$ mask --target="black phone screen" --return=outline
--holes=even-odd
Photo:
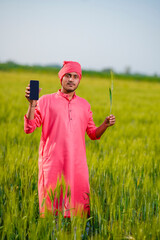
[[[39,98],[39,81],[37,80],[30,80],[30,100],[38,100]]]

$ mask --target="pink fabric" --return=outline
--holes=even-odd
[[[63,77],[66,73],[76,72],[79,76],[80,80],[81,80],[82,75],[81,66],[78,62],[68,61],[64,61],[63,64],[63,66],[59,72],[58,75],[60,79],[61,82]]]
[[[31,133],[38,127],[42,126],[42,132],[39,149],[39,179],[38,183],[39,203],[40,212],[44,213],[45,206],[50,211],[54,212],[57,208],[61,209],[65,207],[64,216],[69,218],[72,214],[77,216],[78,209],[82,212],[89,214],[90,209],[89,206],[89,181],[88,168],[86,160],[85,139],[85,132],[87,132],[88,136],[93,140],[97,139],[95,133],[96,127],[93,121],[91,109],[89,103],[84,99],[79,97],[75,94],[71,100],[69,100],[68,95],[63,93],[60,90],[56,93],[50,94],[42,96],[39,100],[35,112],[34,120],[28,120],[25,114],[24,119],[24,131],[27,133]],[[55,195],[54,197],[54,203],[52,207],[51,200],[48,193],[52,188],[53,194],[59,177],[60,179],[63,174],[67,187],[70,186],[71,194],[71,198],[65,194],[65,197],[61,189],[59,204]],[[44,198],[46,199],[44,204],[42,207],[42,203]]]

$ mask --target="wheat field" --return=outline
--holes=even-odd
[[[86,149],[90,180],[90,187],[91,191],[90,195],[91,215],[90,219],[74,217],[69,221],[65,219],[60,214],[57,220],[54,216],[49,215],[44,219],[40,218],[38,204],[38,151],[41,132],[41,128],[36,129],[34,133],[27,135],[24,132],[24,116],[28,107],[28,103],[24,96],[26,87],[31,79],[40,80],[41,94],[42,95],[57,91],[60,87],[60,83],[56,74],[27,71],[10,71],[6,72],[0,71],[0,127],[1,131],[0,138],[0,239],[105,239],[160,239],[160,221],[159,217],[160,211],[160,131],[160,83],[132,80],[114,79],[112,114],[116,115],[116,122],[115,126],[108,128],[99,141],[91,141],[86,134]],[[94,121],[98,127],[109,114],[110,109],[109,96],[109,89],[111,82],[110,78],[84,76],[81,81],[76,93],[81,97],[85,98],[91,105]],[[89,222],[89,231],[88,235],[85,233]]]

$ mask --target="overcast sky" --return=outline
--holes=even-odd
[[[137,72],[149,74],[160,74],[160,0],[96,0],[7,0],[0,0],[0,62],[11,60],[23,64],[58,64],[62,65],[63,60],[79,61],[83,69],[91,69],[100,70],[104,68],[112,68],[118,72],[123,72],[127,66],[131,67],[131,72]]]

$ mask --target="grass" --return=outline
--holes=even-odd
[[[86,135],[86,151],[89,170],[91,195],[90,194],[91,210],[91,217],[90,222],[91,226],[89,239],[160,239],[160,196],[160,150],[159,146],[160,132],[160,97],[159,99],[160,85],[158,82],[150,82],[118,79],[114,77],[114,84],[112,112],[116,117],[116,125],[108,129],[102,137],[100,141],[91,141]],[[38,206],[38,193],[37,189],[38,179],[38,150],[41,132],[41,128],[36,130],[30,135],[25,134],[23,128],[23,119],[28,107],[28,103],[24,96],[25,88],[31,79],[38,79],[42,88],[41,95],[57,91],[61,87],[58,78],[54,73],[41,73],[29,71],[16,71],[6,72],[0,71],[0,124],[1,128],[0,145],[0,239],[56,239],[81,239],[85,239],[84,233],[87,219],[72,218],[70,222],[61,216],[57,219],[49,215],[44,219],[40,218]],[[93,113],[93,117],[97,126],[103,122],[105,117],[109,115],[110,110],[109,95],[107,90],[110,86],[110,79],[103,78],[102,76],[93,78],[88,75],[82,79],[76,93],[90,102]]]

